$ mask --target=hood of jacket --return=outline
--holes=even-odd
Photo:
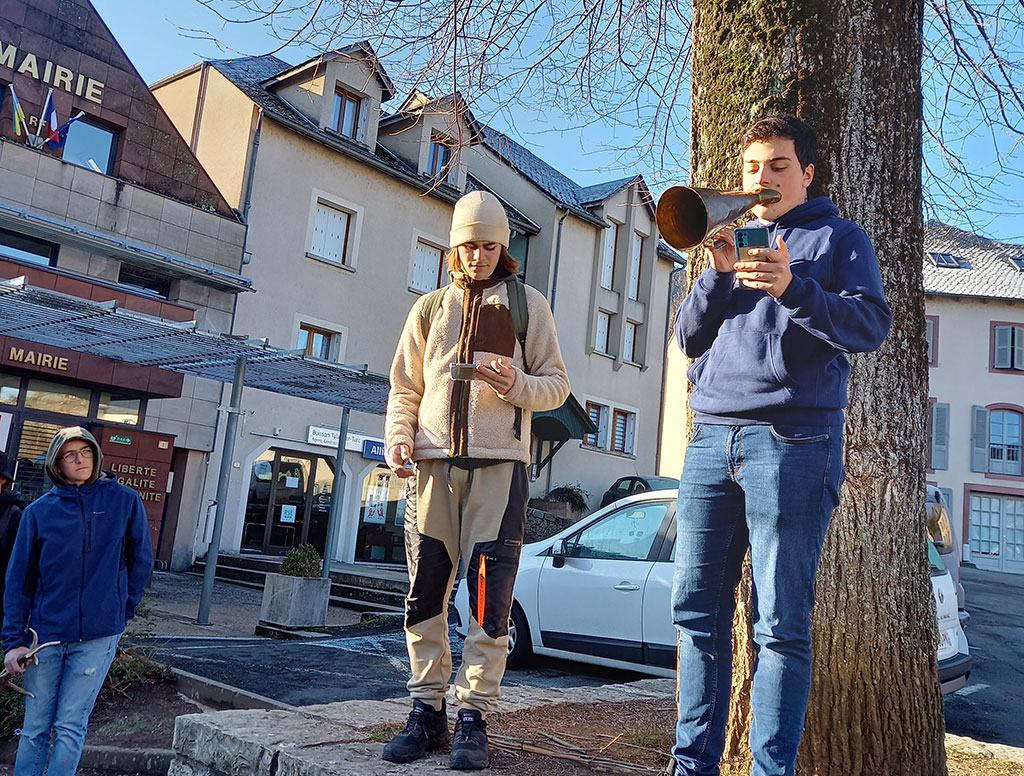
[[[839,216],[839,211],[835,204],[827,197],[822,196],[810,199],[788,211],[773,222],[781,228],[789,228],[803,226],[816,220]]]
[[[73,485],[62,473],[57,464],[57,455],[64,444],[75,439],[80,439],[86,442],[93,450],[93,465],[92,474],[85,484],[93,484],[100,476],[103,456],[97,440],[89,431],[82,427],[67,427],[59,430],[51,441],[45,458],[45,469],[52,482],[59,487],[65,487]]]

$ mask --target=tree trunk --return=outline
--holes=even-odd
[[[821,776],[945,776],[944,725],[935,654],[936,633],[925,540],[924,496],[927,389],[922,276],[921,157],[921,99],[922,5],[920,0],[880,0],[843,4],[797,0],[787,3],[726,0],[694,0],[694,35],[691,185],[730,189],[740,184],[739,144],[742,131],[755,119],[773,112],[797,113],[818,130],[820,149],[812,195],[829,194],[843,215],[865,228],[875,245],[895,322],[880,352],[852,357],[846,430],[846,483],[827,537],[818,576],[814,626],[814,679],[797,773]],[[742,585],[734,632],[734,675],[727,757],[748,757],[749,692],[753,661],[750,645],[749,582]],[[707,266],[702,256],[694,255],[687,270],[688,290]]]

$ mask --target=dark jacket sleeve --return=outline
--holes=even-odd
[[[128,580],[128,592],[125,612],[126,620],[133,618],[137,606],[143,596],[145,587],[153,568],[154,559],[150,536],[150,530],[144,506],[140,497],[135,493],[126,533],[126,561]]]
[[[878,349],[891,327],[892,315],[884,297],[880,268],[872,245],[864,230],[856,228],[842,237],[834,249],[834,275],[836,292],[825,291],[815,279],[794,277],[786,290],[777,301],[788,312],[790,319],[813,335],[845,353],[868,352]]]
[[[690,292],[682,301],[677,311],[674,324],[676,339],[685,355],[690,358],[698,358],[711,348],[726,314],[731,295],[734,277],[734,272],[720,272],[709,266],[696,282]]]
[[[39,551],[34,516],[29,509],[23,514],[5,577],[4,606],[4,620],[2,630],[2,645],[5,653],[15,647],[29,644],[30,640],[26,631],[38,580]]]

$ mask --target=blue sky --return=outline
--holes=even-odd
[[[164,0],[144,5],[135,0],[91,0],[144,79],[150,83],[201,60],[267,53],[278,45],[265,28],[255,25],[225,26],[217,16],[194,0]],[[630,133],[623,123],[595,123],[569,130],[556,130],[550,117],[532,115],[524,108],[484,117],[487,122],[527,145],[534,153],[583,186],[638,173],[643,174],[656,193],[668,185],[686,182],[686,169],[660,171],[624,160],[621,148],[630,146]],[[1022,163],[1020,148],[1000,159],[992,148],[1014,149],[1018,140],[979,121],[960,121],[963,130],[953,143],[969,169],[992,178],[972,194],[968,208],[946,199],[936,186],[926,202],[925,214],[1003,241],[1024,242],[1023,196],[1019,194]],[[936,179],[951,180],[934,148],[926,146],[926,159]],[[296,47],[277,54],[284,60],[296,63],[316,53]],[[200,30],[218,39],[220,46],[200,34],[190,36],[189,29]]]

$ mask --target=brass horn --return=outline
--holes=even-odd
[[[734,221],[756,204],[768,204],[780,201],[782,195],[773,189],[754,192],[737,191],[723,192],[711,189],[674,186],[665,191],[660,198],[656,211],[657,224],[661,234],[672,247],[682,250],[689,250],[699,245],[724,226]]]

